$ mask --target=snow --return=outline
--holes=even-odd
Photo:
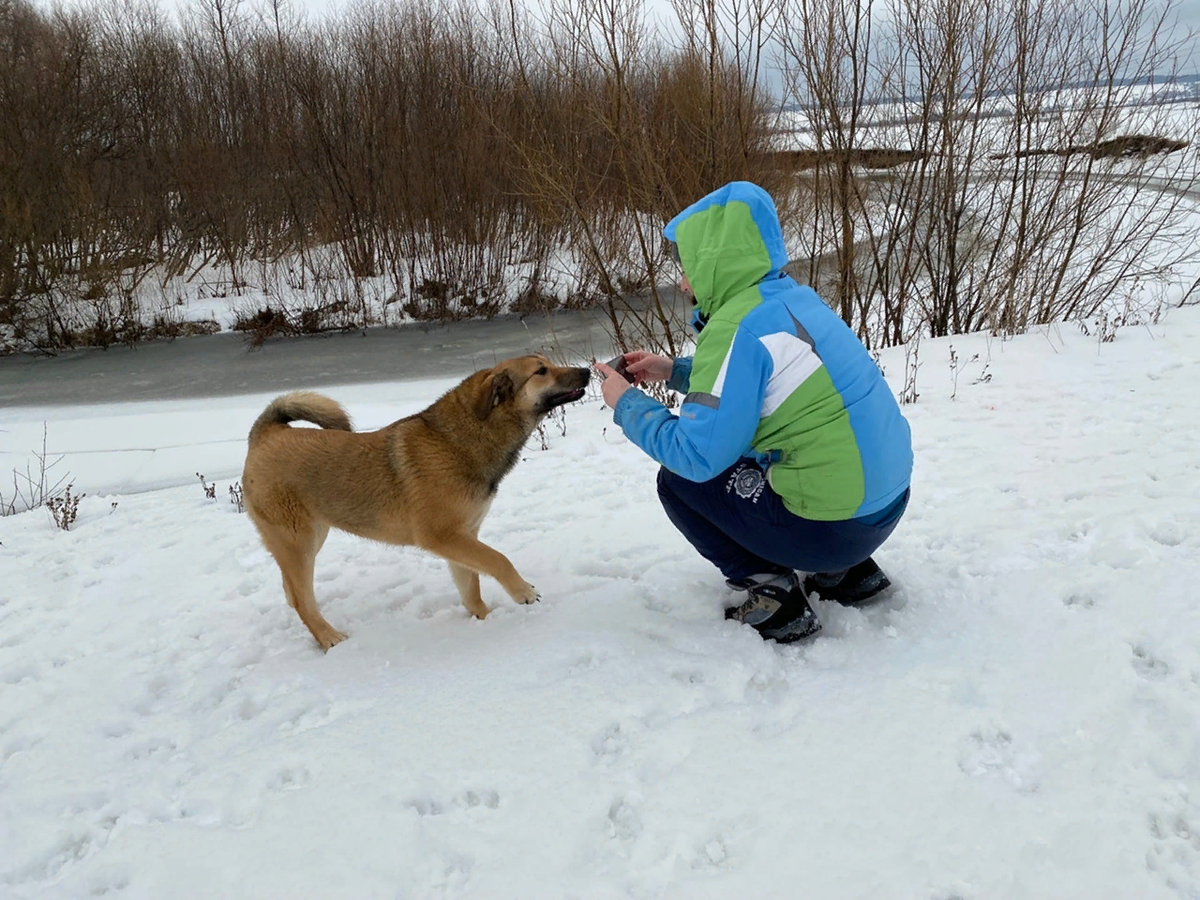
[[[907,406],[918,461],[909,513],[877,557],[898,586],[886,601],[861,611],[818,603],[826,631],[808,646],[777,647],[722,619],[723,581],[670,527],[654,497],[654,465],[621,436],[595,397],[568,409],[565,437],[550,424],[546,452],[535,441],[503,486],[481,533],[542,590],[543,603],[519,608],[486,580],[483,598],[497,608],[483,623],[467,618],[441,560],[332,533],[316,567],[323,614],[351,639],[322,655],[282,596],[277,569],[224,492],[241,467],[244,432],[267,398],[0,410],[6,471],[47,433],[87,495],[71,532],[58,532],[42,509],[0,521],[0,897],[43,898],[441,897],[1200,898],[1200,462],[1196,454],[1200,308],[1183,308],[1151,326],[1121,328],[1111,344],[1066,325],[1003,341],[980,335],[921,342],[918,404]],[[363,428],[378,426],[427,404],[450,382],[330,387]],[[881,360],[894,390],[904,386],[904,349],[888,349]],[[217,500],[206,500],[193,472],[218,480]],[[951,344],[960,363],[956,388],[948,359]]]
[[[1158,134],[1187,141],[1194,132],[1200,92],[1199,82],[1169,82],[1156,85],[1115,86],[1111,96],[1107,87],[1050,89],[1040,94],[1033,91],[1025,94],[1023,114],[1033,118],[1024,123],[1047,144],[1058,144],[1077,127],[1105,112],[1108,118],[1103,138],[1134,134]],[[920,100],[904,102],[884,102],[863,105],[857,128],[862,137],[857,146],[911,146],[909,138],[928,111]],[[966,112],[972,116],[977,110],[984,117],[977,125],[986,141],[1003,149],[1003,135],[1012,129],[1017,97],[1012,93],[996,95],[978,105],[971,97],[961,100]],[[781,110],[776,124],[781,136],[790,135],[777,145],[779,149],[810,149],[814,147],[814,125],[811,110],[801,106]]]

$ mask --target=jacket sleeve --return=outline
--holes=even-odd
[[[669,389],[675,391],[686,394],[688,390],[693,361],[691,357],[683,357],[673,359],[672,371],[666,385]]]
[[[772,363],[766,348],[756,338],[737,329],[736,325],[710,323],[702,335],[693,362],[688,393],[677,417],[662,404],[637,389],[626,390],[614,409],[614,419],[628,438],[663,466],[687,479],[698,482],[709,480],[751,451]]]

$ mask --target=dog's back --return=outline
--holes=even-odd
[[[275,399],[256,420],[249,433],[249,446],[243,474],[243,486],[248,514],[260,529],[273,528],[304,533],[331,525],[361,536],[376,538],[380,500],[396,493],[397,484],[383,451],[384,436],[379,432],[354,432],[346,411],[334,400],[314,392],[294,392]],[[320,429],[288,427],[295,420],[320,425]]]

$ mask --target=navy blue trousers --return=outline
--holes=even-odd
[[[839,573],[868,558],[891,534],[907,506],[907,491],[880,524],[867,524],[858,520],[832,521],[807,520],[789,511],[767,482],[763,470],[752,460],[743,459],[717,477],[705,482],[692,482],[661,467],[657,482],[659,496],[668,518],[701,555],[716,565],[727,579],[738,581],[753,575],[794,570],[815,573]]]

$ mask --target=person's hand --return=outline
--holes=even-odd
[[[660,382],[668,380],[672,373],[674,360],[645,351],[630,351],[624,355],[627,370],[632,377],[634,385],[650,382]]]
[[[615,408],[616,404],[620,398],[633,385],[606,364],[597,362],[594,367],[606,378],[600,387],[605,404],[611,408]]]

